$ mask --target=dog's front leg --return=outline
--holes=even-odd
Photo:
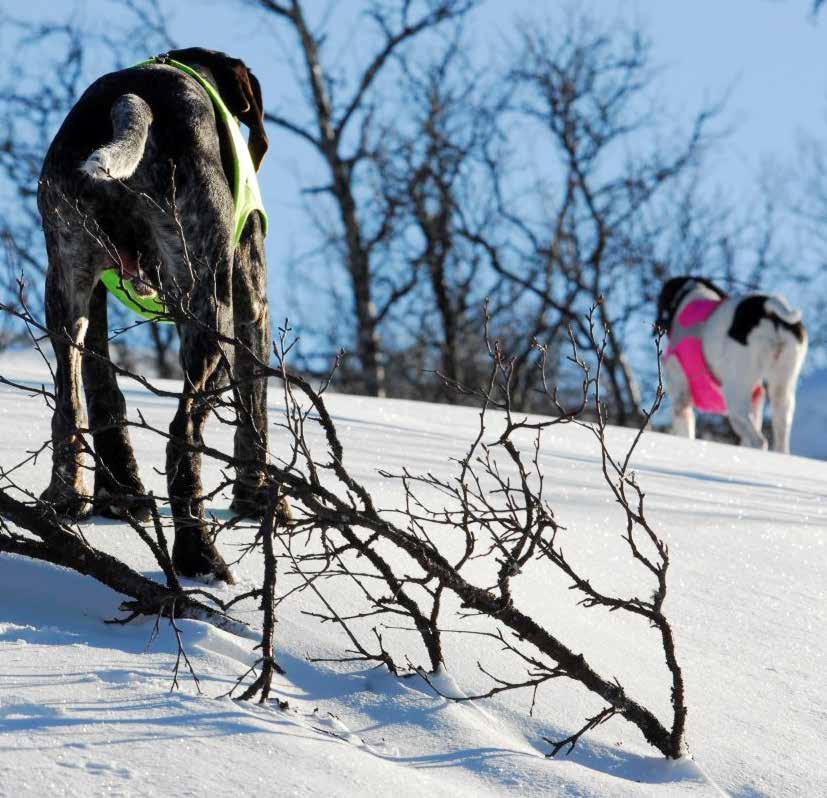
[[[253,378],[257,368],[269,362],[271,351],[271,338],[266,287],[266,266],[263,255],[263,241],[258,214],[253,214],[248,221],[243,237],[236,251],[233,273],[233,314],[235,338],[240,344],[236,347],[234,380],[237,385],[235,401],[238,418],[234,441],[234,456],[239,464],[233,491],[232,511],[251,518],[262,518],[269,500],[265,477],[268,453],[267,377]]]
[[[764,409],[765,405],[765,391],[763,386],[758,385],[755,390],[754,388],[750,413],[750,419],[754,427],[759,434],[763,434]]]
[[[672,424],[672,433],[678,435],[691,439],[695,439],[695,414],[691,401],[673,405]]]
[[[695,439],[695,416],[690,389],[683,370],[675,358],[668,358],[665,363],[665,374],[668,393],[672,401],[672,433],[691,439]]]

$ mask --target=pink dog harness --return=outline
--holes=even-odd
[[[680,328],[676,337],[680,339],[674,346],[670,343],[667,347],[664,361],[674,356],[680,364],[688,381],[694,407],[700,411],[718,415],[728,415],[728,409],[721,385],[711,372],[704,356],[701,339],[687,329],[705,322],[717,309],[723,300],[698,299],[690,302],[677,317],[677,323]],[[752,398],[754,404],[761,396],[763,389],[760,384],[753,389]]]

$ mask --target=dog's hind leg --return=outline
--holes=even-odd
[[[763,386],[759,385],[754,389],[752,397],[752,402],[750,410],[750,419],[755,429],[759,434],[763,434],[763,427],[766,393]]]
[[[749,393],[745,394],[731,395],[725,391],[725,396],[727,403],[729,421],[740,441],[741,445],[759,449],[767,449],[767,440],[754,424],[752,414],[752,397]]]
[[[782,333],[788,339],[777,352],[767,375],[767,391],[772,410],[773,450],[784,453],[790,453],[790,436],[795,412],[797,384],[800,372],[808,347],[806,333],[793,343],[792,336]]]
[[[232,584],[233,579],[229,569],[209,536],[204,516],[201,474],[201,453],[197,450],[203,445],[202,430],[212,404],[208,396],[215,384],[214,375],[220,367],[220,356],[214,334],[193,322],[179,325],[181,340],[181,362],[185,377],[185,383],[176,414],[170,426],[170,438],[167,445],[166,466],[169,495],[175,527],[175,539],[173,549],[173,564],[180,575],[188,577],[212,576]]]
[[[55,406],[52,418],[52,432],[53,460],[50,484],[40,497],[49,502],[60,515],[78,519],[88,514],[91,505],[85,472],[87,467],[85,454],[87,445],[81,433],[87,422],[82,393],[81,352],[88,324],[88,309],[93,277],[92,259],[87,249],[68,236],[59,235],[54,230],[45,232],[50,266],[46,278],[45,300],[46,324],[56,360],[55,379]]]
[[[773,432],[772,441],[772,449],[777,452],[790,453],[790,436],[795,410],[796,399],[794,390],[790,390],[787,386],[771,387],[770,401],[772,409],[772,428]]]
[[[180,575],[188,577],[211,576],[229,582],[233,581],[231,573],[210,537],[204,516],[201,465],[202,428],[215,399],[210,393],[232,365],[233,351],[221,338],[232,339],[232,206],[230,198],[222,205],[218,195],[195,191],[188,195],[179,194],[176,204],[180,225],[166,223],[156,242],[172,278],[188,292],[177,311],[184,314],[177,324],[180,340],[180,360],[184,375],[184,384],[177,411],[171,424],[166,453],[166,472],[170,502],[175,524],[173,564]],[[208,175],[193,179],[193,185],[209,185]],[[195,172],[197,164],[180,170],[182,174]]]
[[[247,224],[241,241],[236,250],[233,274],[233,312],[235,337],[242,344],[236,347],[235,359],[236,405],[238,417],[234,441],[234,455],[239,464],[233,494],[232,511],[244,516],[258,518],[263,516],[268,498],[265,485],[268,445],[267,397],[267,377],[253,378],[254,371],[262,364],[268,364],[271,352],[271,336],[266,289],[266,265],[263,259],[263,243],[259,214],[252,214]]]
[[[124,518],[128,512],[141,521],[149,518],[149,511],[128,431],[124,423],[126,418],[126,405],[118,384],[110,358],[108,340],[107,291],[100,281],[93,290],[89,308],[89,319],[82,370],[86,399],[96,458],[93,509],[94,513],[113,518]]]
[[[790,453],[790,437],[796,404],[796,390],[800,368],[803,361],[803,353],[807,350],[799,348],[794,351],[790,349],[783,351],[774,363],[769,375],[767,390],[772,412],[772,447],[775,452]]]

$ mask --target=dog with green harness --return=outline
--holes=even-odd
[[[180,70],[200,83],[213,102],[217,117],[229,133],[233,157],[233,167],[234,246],[238,246],[249,215],[256,210],[261,215],[265,236],[268,220],[261,196],[256,169],[236,118],[229,110],[215,87],[198,72],[185,64],[168,56],[159,56],[142,63],[146,64],[163,63]],[[102,272],[100,279],[112,295],[131,311],[146,319],[163,323],[174,323],[156,291],[143,285],[136,286],[130,276],[123,273],[123,269],[109,268]],[[87,161],[86,170],[100,170],[99,155],[94,155]]]
[[[172,561],[179,574],[232,580],[232,574],[206,531],[198,446],[210,407],[204,395],[232,379],[239,412],[234,445],[236,472],[232,508],[238,514],[259,517],[265,512],[267,451],[266,380],[257,370],[271,355],[264,244],[267,222],[256,175],[268,146],[259,82],[243,62],[217,51],[191,48],[172,52],[97,79],[78,100],[52,142],[43,165],[38,195],[49,262],[46,281],[46,320],[57,362],[51,482],[42,496],[63,516],[77,518],[92,512],[112,517],[145,516],[149,508],[125,422],[126,405],[109,361],[107,303],[109,293],[144,319],[177,324],[184,384],[166,450],[168,490],[176,530]],[[95,452],[94,485],[90,492],[85,479],[89,471],[79,430],[90,428]],[[247,143],[241,135],[239,121],[250,130]],[[220,342],[235,339],[234,350]]]

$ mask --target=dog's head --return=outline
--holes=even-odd
[[[194,47],[184,49],[168,51],[167,56],[188,66],[213,79],[221,96],[228,108],[250,131],[248,146],[254,166],[258,170],[269,145],[264,123],[262,95],[259,82],[250,69],[239,59],[234,58],[222,52]]]
[[[664,285],[659,296],[657,308],[657,317],[655,323],[655,335],[659,330],[667,333],[670,331],[675,313],[683,300],[691,293],[699,287],[706,288],[721,299],[725,299],[727,294],[710,281],[704,278],[686,275],[669,279]]]

